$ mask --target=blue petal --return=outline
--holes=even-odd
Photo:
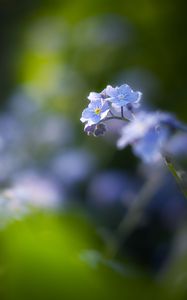
[[[141,95],[141,93],[139,92],[132,92],[127,95],[126,96],[126,103],[131,103],[140,101]]]
[[[121,85],[118,89],[118,94],[128,95],[129,94],[133,92],[129,85],[125,84]]]
[[[91,101],[95,101],[101,99],[101,97],[100,93],[92,92],[91,92],[88,97],[89,100]]]
[[[89,119],[92,113],[93,113],[92,109],[88,108],[87,108],[83,110],[82,114],[82,118]]]
[[[94,110],[97,108],[101,108],[102,107],[102,103],[101,100],[96,100],[92,102],[87,106],[91,109]]]
[[[134,144],[133,146],[133,150],[135,154],[141,158],[144,162],[148,163],[152,163],[156,162],[161,159],[161,152],[160,141],[159,136],[154,129],[152,129],[141,139]]]
[[[110,97],[117,97],[118,93],[118,88],[113,88],[112,86],[108,85],[106,88],[106,94]]]
[[[101,119],[99,115],[93,113],[93,114],[90,119],[94,125],[95,124],[98,123]]]
[[[109,104],[108,102],[105,102],[101,108],[101,112],[103,112],[110,109]]]

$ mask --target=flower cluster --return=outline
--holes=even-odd
[[[141,96],[141,92],[135,92],[131,89],[129,85],[125,84],[115,88],[109,85],[100,93],[91,92],[88,97],[88,99],[90,102],[87,108],[83,110],[81,119],[81,122],[85,123],[85,132],[89,135],[93,134],[95,136],[103,135],[106,130],[106,126],[102,123],[110,119],[115,119],[115,118],[119,119],[128,120],[128,118],[126,115],[127,111],[133,112],[133,108],[138,107]],[[119,108],[121,109],[119,115]]]
[[[121,131],[121,135],[117,143],[118,148],[122,149],[128,145],[132,146],[134,154],[141,158],[144,162],[151,163],[157,162],[162,159],[163,154],[169,149],[165,147],[173,135],[171,134],[178,129],[180,130],[187,131],[187,126],[178,121],[173,115],[161,112],[154,112],[152,113],[139,110],[142,93],[138,91],[133,91],[129,85],[125,84],[116,87],[108,86],[100,93],[91,92],[88,97],[89,103],[88,107],[82,111],[81,122],[85,123],[85,127],[84,129],[87,134],[97,136],[104,135],[106,131],[106,121],[116,119],[124,121],[125,124]]]

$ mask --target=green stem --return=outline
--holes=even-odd
[[[186,198],[187,198],[187,189],[185,188],[182,180],[174,166],[169,157],[165,156],[164,158],[166,165],[168,169],[175,179],[181,191]]]
[[[124,242],[130,235],[137,226],[143,221],[144,221],[144,210],[146,206],[157,190],[163,180],[163,174],[159,172],[154,172],[149,178],[143,186],[139,193],[135,196],[126,214],[122,219],[118,226],[117,231],[115,235],[117,239],[111,238],[108,242],[108,253],[110,257],[115,257],[119,252]]]

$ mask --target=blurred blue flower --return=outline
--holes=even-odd
[[[91,125],[99,123],[102,120],[106,117],[110,109],[109,104],[108,102],[104,102],[100,100],[94,100],[96,101],[92,101],[88,106],[88,108],[84,109],[82,113],[81,122],[87,122],[88,125]],[[95,97],[91,97],[92,99]]]
[[[82,182],[88,178],[95,168],[97,164],[97,161],[95,156],[86,149],[82,148],[70,148],[65,151],[56,155],[52,161],[51,168],[51,170],[58,180],[59,180],[67,186],[72,186],[75,184]]]
[[[108,85],[106,89],[106,94],[110,97],[106,99],[113,103],[115,104],[115,105],[120,107],[125,106],[129,104],[138,104],[141,98],[142,93],[138,91],[136,92],[133,91],[129,85],[125,84],[124,84],[119,87],[117,87],[113,88],[112,86]]]
[[[155,114],[154,113],[150,113],[140,112],[141,113],[137,114],[135,119],[122,128],[121,137],[118,141],[117,146],[120,148],[124,148],[128,145],[133,143],[139,139],[144,137],[144,136],[148,131],[149,129],[154,127],[157,123],[157,119]]]
[[[11,199],[18,199],[21,205],[30,205],[31,207],[48,208],[55,208],[60,207],[64,199],[62,192],[62,188],[60,191],[58,184],[54,181],[52,177],[42,175],[36,170],[28,170],[21,172],[15,176],[11,187],[5,192],[9,195]]]
[[[141,158],[144,162],[148,163],[152,163],[159,162],[162,158],[162,147],[163,143],[167,137],[167,131],[163,130],[159,133],[154,129],[156,128],[151,128],[153,129],[148,130],[144,137],[133,144],[133,151],[135,155]]]
[[[44,176],[39,174],[37,170],[28,170],[18,173],[17,173],[10,186],[2,190],[0,196],[0,228],[4,226],[10,222],[22,218],[35,210],[55,210],[60,208],[64,200],[64,196],[59,186],[53,179],[48,176]]]
[[[119,139],[117,144],[119,148],[125,148],[127,145],[132,144],[134,153],[138,156],[144,161],[148,163],[151,162],[151,163],[158,162],[162,157],[163,144],[167,140],[168,136],[168,128],[161,125],[168,120],[169,116],[168,114],[162,113],[156,112],[158,113],[150,113],[140,112],[133,121],[128,124],[122,128],[122,134],[120,139]]]
[[[113,206],[119,203],[123,204],[125,208],[125,206],[132,202],[139,189],[139,183],[136,176],[131,177],[127,174],[121,171],[117,170],[111,170],[99,173],[93,178],[90,183],[88,191],[88,197],[94,206],[102,207],[105,206]]]

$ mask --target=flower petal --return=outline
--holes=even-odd
[[[108,85],[106,88],[106,95],[110,97],[117,97],[118,93],[117,88],[113,88],[112,86]]]
[[[87,98],[91,101],[94,101],[102,99],[101,98],[101,94],[100,93],[92,92],[91,92]]]

